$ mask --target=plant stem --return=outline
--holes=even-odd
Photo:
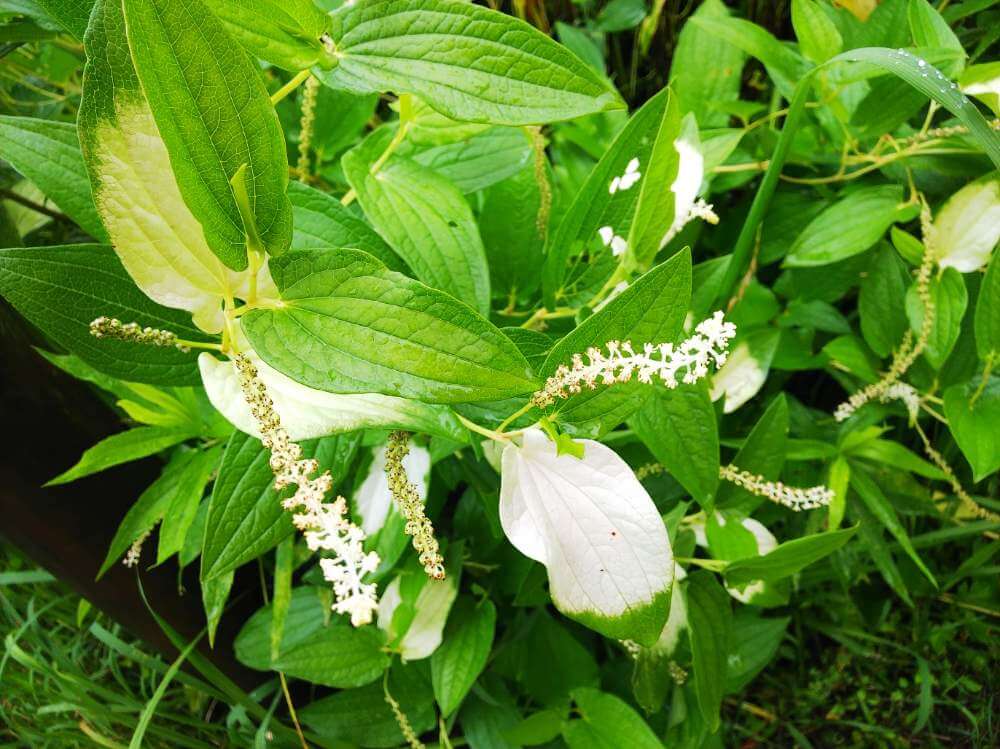
[[[271,104],[275,105],[285,98],[307,79],[311,75],[311,71],[307,69],[299,72],[294,77],[271,96]]]

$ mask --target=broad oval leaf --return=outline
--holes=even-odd
[[[933,248],[939,267],[952,267],[963,273],[977,270],[987,263],[1000,238],[1000,177],[993,174],[967,185],[950,197],[934,218]]]
[[[590,440],[579,441],[585,451],[582,459],[557,453],[556,444],[537,428],[524,432],[522,446],[510,444],[503,450],[500,516],[505,535],[520,552],[546,566],[553,602],[560,611],[608,637],[633,640],[646,645],[656,641],[668,616],[673,572],[673,557],[665,526],[652,501],[627,464],[611,448]]]
[[[987,380],[983,389],[976,400],[972,403],[972,396],[980,386],[980,378],[976,377],[971,382],[952,386],[944,392],[944,407],[951,432],[973,470],[973,477],[976,483],[1000,468],[1000,438],[997,427],[1000,422],[1000,378],[994,375]]]
[[[271,262],[271,270],[283,298],[275,309],[255,310],[244,316],[244,329],[253,347],[265,362],[303,385],[331,392],[352,393],[376,392],[442,403],[498,399],[535,390],[537,385],[522,354],[505,335],[469,307],[446,294],[389,270],[370,255],[348,249],[319,252],[292,252]]]
[[[563,722],[562,735],[570,749],[602,749],[613,746],[626,747],[633,749],[661,749],[664,745],[639,714],[625,702],[615,695],[588,688],[573,690],[571,695],[577,706],[580,718]]]
[[[203,228],[208,245],[228,267],[239,270],[247,267],[247,245],[251,227],[245,227],[230,181],[242,166],[247,164],[246,185],[256,229],[265,250],[275,256],[288,248],[292,230],[291,208],[287,198],[288,168],[284,137],[274,109],[254,64],[201,0],[124,0],[122,4],[133,63],[165,146],[184,201]]]
[[[720,722],[720,709],[725,686],[729,648],[733,636],[732,623],[732,612],[728,595],[710,571],[700,570],[690,575],[685,589],[687,598],[688,624],[693,661],[694,688],[700,712],[710,730],[717,730]]]
[[[962,320],[968,304],[968,293],[962,275],[953,268],[946,268],[943,273],[930,280],[930,292],[934,307],[934,314],[931,326],[931,331],[924,350],[924,357],[936,370],[941,368],[953,350],[961,332]],[[907,292],[905,299],[905,309],[915,334],[921,330],[923,322],[924,312],[915,284]]]
[[[390,665],[389,656],[383,650],[383,638],[378,630],[372,627],[362,627],[356,628],[346,624],[335,624],[319,629],[290,647],[282,648],[272,668],[294,677],[325,686],[339,688],[360,687],[377,679]]]
[[[339,65],[322,76],[329,85],[361,92],[415,93],[435,109],[457,120],[514,125],[546,123],[625,106],[606,80],[564,48],[523,21],[477,5],[439,0],[371,0],[361,3],[345,3],[333,16],[332,36]]]
[[[196,355],[171,348],[138,345],[131,342],[95,337],[90,333],[90,323],[102,315],[174,332],[184,339],[206,340],[184,313],[163,307],[146,297],[136,286],[110,247],[95,245],[68,245],[43,247],[0,249],[0,295],[49,338],[101,372],[129,381],[175,385],[197,385]]]
[[[986,360],[991,357],[1000,357],[1000,252],[996,252],[993,256],[981,285],[975,311],[975,335],[978,354],[981,359]]]
[[[492,647],[497,614],[495,605],[488,598],[476,603],[466,598],[461,600],[449,618],[442,643],[432,656],[431,663],[432,683],[436,700],[445,716],[452,714],[461,704],[485,666]]]

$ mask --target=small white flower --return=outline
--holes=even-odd
[[[616,258],[622,255],[628,250],[628,244],[626,239],[614,233],[613,227],[605,226],[599,229],[598,232],[605,247],[610,246],[612,253]]]
[[[639,164],[639,159],[634,157],[627,164],[624,175],[614,177],[609,187],[609,193],[614,194],[620,190],[624,191],[630,189],[642,176],[638,170]]]

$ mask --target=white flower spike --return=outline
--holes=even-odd
[[[615,176],[609,186],[609,193],[614,194],[620,190],[623,191],[630,189],[642,176],[639,170],[639,162],[638,158],[632,158],[628,163],[624,173],[620,176]]]
[[[668,388],[674,389],[679,383],[692,384],[708,374],[710,363],[720,368],[726,363],[728,342],[736,335],[735,324],[725,321],[722,311],[717,311],[713,316],[699,323],[695,334],[675,347],[672,343],[643,343],[638,353],[629,341],[609,341],[606,345],[607,353],[595,347],[584,352],[588,360],[585,364],[582,354],[573,355],[570,367],[562,364],[546,382],[544,388],[533,394],[533,403],[541,409],[580,391],[584,386],[595,390],[598,384],[609,385],[630,381],[635,374],[640,383],[652,383],[654,375],[658,376]]]
[[[547,567],[552,599],[558,610],[611,638],[633,640],[646,645],[654,643],[661,632],[669,612],[674,563],[666,528],[652,500],[627,464],[609,447],[591,440],[580,441],[584,449],[583,459],[558,454],[556,445],[539,429],[528,429],[523,435],[523,445],[508,444],[503,451],[500,519],[506,536],[519,551]]]

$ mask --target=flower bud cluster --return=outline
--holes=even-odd
[[[720,478],[727,480],[755,495],[763,497],[796,511],[813,509],[831,504],[834,495],[833,491],[824,485],[804,488],[786,486],[781,482],[774,482],[740,469],[732,464],[720,467]]]
[[[297,488],[294,494],[282,502],[283,508],[293,513],[293,523],[303,533],[310,551],[331,551],[334,556],[321,559],[320,564],[324,577],[332,584],[335,596],[334,612],[350,615],[352,624],[358,626],[369,623],[378,605],[375,584],[363,583],[363,577],[376,569],[380,561],[377,553],[364,551],[365,533],[349,520],[346,500],[341,496],[329,504],[323,501],[333,484],[332,476],[326,471],[317,477],[309,478],[319,469],[316,459],[303,459],[301,447],[290,440],[253,362],[245,354],[234,354],[233,361],[244,397],[259,426],[263,444],[271,451],[270,466],[275,476],[275,488],[279,490],[294,484]]]
[[[651,383],[655,374],[669,388],[675,388],[680,383],[693,384],[708,374],[710,363],[720,368],[726,361],[729,341],[735,336],[735,325],[725,321],[722,311],[717,311],[713,316],[698,324],[696,334],[675,347],[672,343],[644,343],[638,353],[629,341],[609,341],[606,345],[607,353],[594,346],[586,351],[586,363],[581,354],[573,354],[570,367],[562,364],[546,382],[544,387],[533,395],[532,401],[535,406],[541,408],[580,392],[584,386],[595,390],[598,384],[607,385],[628,382],[635,376],[640,383]]]
[[[189,348],[179,343],[176,334],[165,330],[141,326],[136,322],[124,323],[117,319],[105,316],[101,316],[92,321],[89,326],[91,335],[97,338],[107,338],[143,344],[167,347],[175,347],[184,352],[188,352]]]
[[[424,503],[420,496],[418,489],[408,478],[403,461],[409,451],[409,434],[403,431],[394,431],[389,435],[385,456],[385,468],[390,493],[406,521],[405,533],[413,538],[413,546],[419,555],[419,560],[428,576],[437,580],[445,579],[445,569],[431,521],[426,516]]]
[[[132,568],[137,566],[140,558],[143,545],[152,532],[151,529],[146,531],[134,540],[131,546],[127,551],[123,560],[124,567]]]

